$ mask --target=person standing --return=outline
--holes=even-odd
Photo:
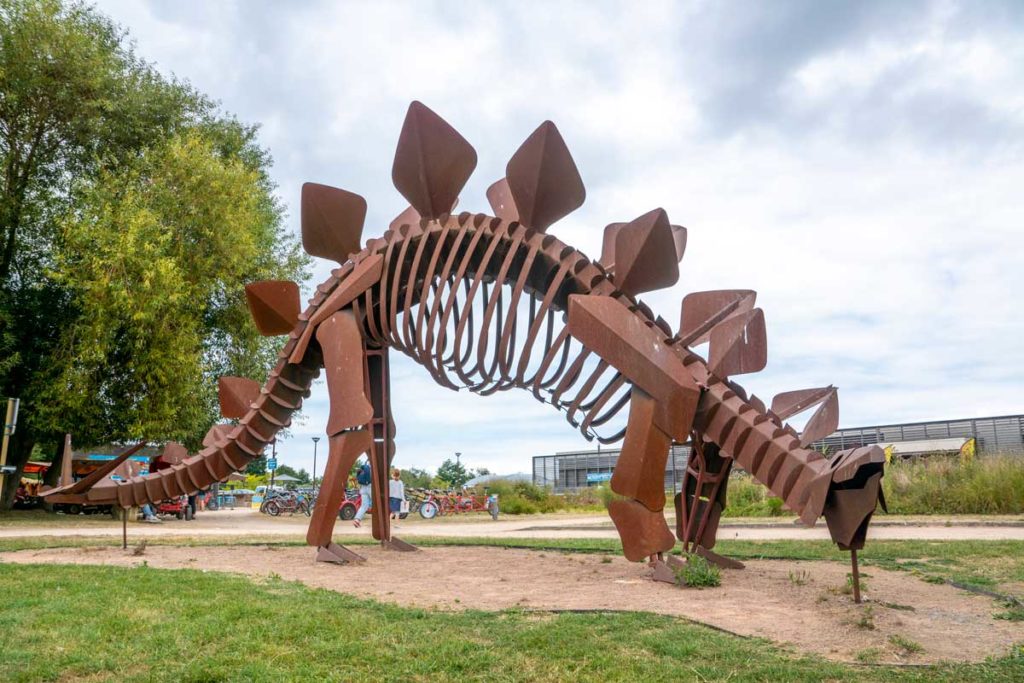
[[[354,526],[358,528],[361,527],[361,521],[372,504],[372,474],[370,465],[368,459],[359,468],[357,472],[356,479],[359,489],[361,499],[359,507],[353,521]]]
[[[401,512],[402,503],[405,499],[404,483],[400,478],[400,471],[397,467],[392,470],[392,478],[389,484],[389,507],[391,515],[391,519],[396,519]]]

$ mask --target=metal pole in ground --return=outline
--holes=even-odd
[[[130,508],[122,508],[122,548],[127,550],[127,520]]]
[[[7,404],[7,410],[3,428],[2,443],[0,447],[0,501],[3,501],[3,495],[5,480],[9,473],[5,470],[10,437],[15,431],[20,400],[16,398],[9,398]]]
[[[854,601],[857,605],[861,603],[860,581],[858,564],[857,553],[856,549],[851,549],[852,582]]]
[[[314,444],[313,471],[312,476],[312,480],[313,496],[315,500],[317,492],[316,478],[317,462],[317,447],[320,436],[315,436],[311,437]]]

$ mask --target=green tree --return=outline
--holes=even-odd
[[[126,33],[88,5],[57,0],[0,0],[0,391],[22,399],[20,423],[8,458],[19,469],[37,444],[44,453],[56,453],[64,431],[71,431],[78,446],[133,439],[178,440],[195,449],[216,416],[215,377],[229,373],[263,379],[277,342],[259,337],[244,307],[243,284],[263,277],[302,279],[307,261],[284,230],[268,172],[270,157],[255,142],[255,129],[224,115],[186,83],[166,79],[134,54]]]
[[[310,483],[311,481],[310,475],[306,470],[302,469],[297,470],[290,466],[282,464],[278,466],[275,472],[275,477],[281,475],[286,475],[294,477],[298,479],[300,483]]]
[[[473,477],[473,473],[465,468],[460,462],[446,459],[438,469],[437,474],[438,478],[448,483],[455,488],[459,488],[467,481]]]
[[[262,475],[266,473],[267,459],[265,455],[261,455],[261,456],[250,461],[247,466],[245,472],[248,475]]]
[[[428,471],[423,469],[412,467],[401,471],[400,477],[406,486],[412,488],[429,488],[433,479],[433,475]]]

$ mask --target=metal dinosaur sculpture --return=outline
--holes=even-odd
[[[134,506],[200,490],[247,466],[289,421],[323,367],[330,399],[328,466],[307,536],[319,560],[342,562],[364,559],[332,541],[333,526],[351,465],[364,453],[372,460],[374,499],[387,500],[386,475],[396,450],[390,403],[389,351],[394,348],[421,364],[440,385],[486,395],[516,387],[559,409],[588,439],[624,443],[610,485],[619,497],[608,508],[629,560],[651,559],[656,578],[674,579],[666,554],[679,538],[685,549],[723,564],[737,564],[712,552],[730,469],[735,461],[811,526],[823,514],[834,541],[843,549],[863,548],[867,526],[881,495],[884,454],[875,446],[842,451],[828,459],[807,446],[836,429],[839,399],[833,386],[776,395],[770,408],[729,379],[765,367],[765,322],[751,290],[693,292],[684,298],[678,331],[638,300],[636,295],[675,284],[687,239],[687,229],[671,224],[662,208],[605,228],[601,258],[595,261],[545,231],[584,202],[585,188],[557,127],[547,121],[537,128],[508,161],[505,176],[486,191],[494,215],[451,212],[476,163],[476,151],[448,124],[420,102],[411,103],[392,165],[394,185],[410,204],[382,236],[360,243],[367,202],[356,194],[311,182],[302,187],[302,240],[307,253],[340,263],[300,313],[299,286],[285,281],[258,281],[245,288],[249,306],[261,334],[288,336],[266,384],[233,376],[219,380],[221,414],[238,423],[216,424],[205,437],[203,451],[156,473],[117,482],[96,478],[50,491],[55,498]],[[675,498],[676,535],[665,524],[663,476],[670,445],[688,441],[694,446],[681,491]],[[372,516],[372,535],[389,549],[416,549],[392,535],[385,506],[377,505]],[[783,420],[818,405],[801,434]],[[691,349],[709,343],[706,360]]]

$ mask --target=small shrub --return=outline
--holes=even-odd
[[[802,570],[798,572],[789,571],[789,579],[792,584],[798,586],[803,586],[810,580],[810,573],[806,570]]]
[[[872,664],[877,663],[880,658],[882,653],[879,648],[867,648],[856,653],[855,658],[857,661],[865,664]]]
[[[866,630],[875,630],[873,607],[869,605],[863,608],[859,619],[855,623],[855,627]]]
[[[853,595],[853,577],[852,573],[846,573],[846,581],[839,591],[844,595]],[[868,591],[868,584],[865,579],[871,575],[862,573],[860,575],[860,591],[863,593]]]
[[[1024,620],[1024,603],[1018,600],[1012,598],[1001,602],[1007,608],[1007,611],[995,614],[994,618],[1003,620],[1019,622]]]
[[[923,653],[924,649],[923,646],[916,642],[903,637],[897,634],[894,634],[889,637],[889,643],[901,651],[902,654],[907,655]]]
[[[686,556],[684,564],[675,569],[676,580],[677,584],[688,587],[699,588],[721,586],[721,573],[719,568],[700,556],[691,554]]]

